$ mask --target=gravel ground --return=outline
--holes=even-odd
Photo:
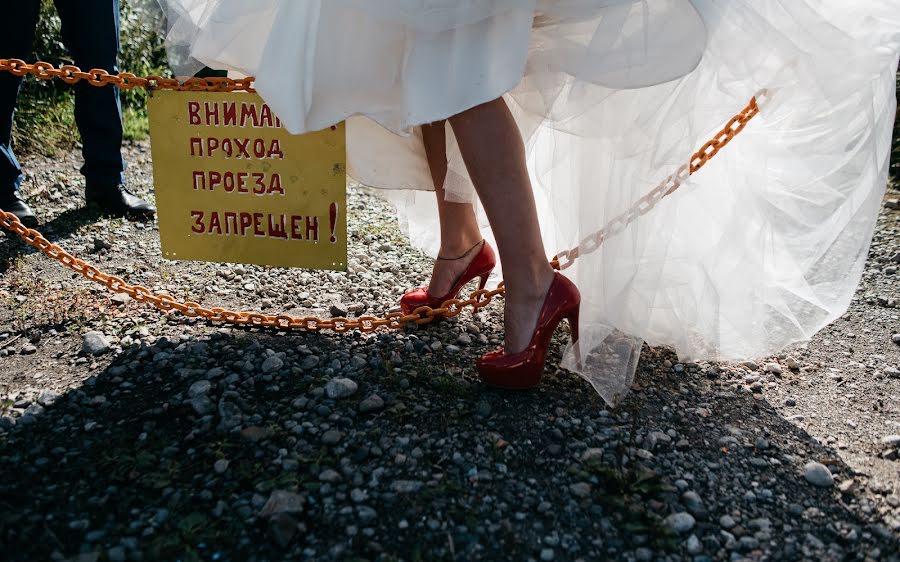
[[[550,373],[540,390],[526,393],[495,392],[480,386],[473,368],[475,358],[500,342],[499,305],[433,326],[371,335],[293,334],[226,328],[162,314],[93,286],[13,240],[0,239],[0,550],[6,560],[441,560],[900,560],[900,283],[900,211],[894,189],[886,201],[862,285],[848,313],[809,343],[778,357],[742,364],[681,363],[670,350],[645,348],[634,393],[616,410],[608,409],[587,384],[567,372]],[[103,219],[81,210],[83,187],[76,156],[25,159],[31,175],[23,188],[46,222],[42,230],[52,239],[106,270],[156,290],[208,304],[318,315],[384,313],[405,289],[424,282],[430,262],[407,245],[386,205],[361,189],[350,192],[351,274],[162,261],[155,225]],[[128,149],[130,185],[141,195],[151,195],[149,147],[139,143]]]

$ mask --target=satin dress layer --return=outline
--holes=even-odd
[[[419,125],[434,122],[503,95],[507,99],[523,134],[546,247],[554,253],[578,246],[690,160],[692,154],[760,92],[760,113],[730,144],[672,194],[597,248],[587,248],[566,272],[582,292],[581,340],[564,351],[563,366],[585,377],[609,403],[619,401],[632,382],[642,344],[671,346],[685,359],[742,359],[766,356],[807,339],[845,311],[860,279],[887,179],[900,37],[900,0],[370,0],[161,0],[168,15],[172,64],[186,71],[199,64],[256,76],[258,90],[292,132],[314,131],[347,119],[350,172],[360,183],[384,189],[414,243],[433,256],[440,241],[436,208]],[[479,204],[448,126],[448,199]]]

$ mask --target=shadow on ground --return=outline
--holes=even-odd
[[[405,350],[392,333],[373,336],[275,335],[223,330],[206,337],[149,341],[127,348],[105,371],[0,435],[0,546],[7,560],[81,559],[205,560],[356,559],[522,559],[539,556],[549,543],[558,559],[634,557],[634,553],[703,554],[713,559],[729,559],[733,552],[753,559],[764,542],[774,559],[863,559],[897,552],[897,537],[872,522],[851,491],[814,488],[803,479],[802,467],[810,458],[828,463],[839,479],[851,477],[839,456],[781,417],[767,402],[699,374],[664,372],[665,353],[645,349],[639,379],[643,388],[616,411],[608,411],[587,384],[565,373],[550,374],[541,390],[527,393],[492,392],[478,384],[470,367],[479,349],[457,355]],[[348,398],[330,399],[324,388],[337,370],[348,370],[360,388]],[[680,536],[661,521],[671,513],[692,511],[696,527]],[[275,490],[289,493],[275,516],[260,515]],[[321,365],[312,358],[344,350],[342,365]],[[744,516],[726,532],[719,519],[737,510]],[[687,490],[697,493],[699,503],[682,495]]]

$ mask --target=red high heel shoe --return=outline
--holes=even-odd
[[[475,278],[480,278],[479,289],[484,289],[488,279],[496,264],[496,256],[492,248],[484,239],[481,243],[481,248],[475,255],[466,269],[458,278],[447,295],[436,297],[428,293],[426,288],[419,288],[405,294],[400,301],[401,309],[404,314],[412,314],[418,307],[427,306],[433,308],[437,308],[446,301],[457,297],[463,287]],[[458,258],[436,258],[442,260],[453,261],[465,258],[477,245]]]
[[[500,388],[518,390],[533,388],[539,385],[542,377],[547,353],[554,331],[563,319],[568,319],[571,328],[573,343],[578,341],[578,326],[580,306],[580,294],[576,286],[568,279],[557,272],[547,294],[531,341],[525,349],[518,353],[508,354],[501,349],[488,353],[480,358],[477,366],[481,379],[488,385]]]

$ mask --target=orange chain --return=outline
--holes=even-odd
[[[19,59],[0,59],[0,71],[6,71],[20,77],[30,75],[42,80],[60,79],[69,84],[74,84],[83,80],[94,86],[102,86],[113,85],[122,90],[131,90],[137,88],[143,88],[159,90],[227,92],[240,91],[255,92],[252,86],[255,79],[251,77],[236,79],[222,77],[192,78],[182,81],[177,79],[158,76],[139,77],[131,73],[112,74],[102,69],[95,69],[85,72],[76,66],[66,65],[57,69],[51,63],[41,62],[29,64]]]
[[[327,319],[230,311],[222,308],[206,308],[194,302],[181,302],[166,294],[154,293],[141,285],[130,285],[120,278],[103,272],[47,240],[40,232],[25,227],[15,215],[0,209],[0,227],[16,234],[26,243],[78,274],[117,293],[125,293],[136,301],[150,304],[164,312],[176,311],[190,318],[201,317],[211,322],[284,330],[322,331],[327,330],[342,333],[352,330],[371,332],[381,327],[399,329],[408,323],[427,324],[438,318],[456,317],[468,306],[476,311],[489,305],[495,297],[506,292],[502,281],[495,290],[477,290],[466,300],[450,299],[437,308],[423,306],[408,314],[395,312],[382,317],[363,316],[356,319],[340,317]],[[684,165],[626,211],[574,248],[560,253],[550,264],[556,269],[568,269],[577,258],[597,251],[605,240],[621,232],[637,218],[646,214],[665,197],[677,190],[688,177],[698,171],[723,148],[734,139],[759,112],[758,98],[768,94],[763,89],[709,141]],[[115,85],[125,90],[139,87],[185,91],[253,91],[251,78],[236,80],[225,78],[193,78],[183,82],[154,76],[140,77],[127,73],[111,75],[101,69],[84,72],[73,66],[64,66],[57,70],[51,64],[40,62],[30,65],[16,59],[0,59],[0,71],[8,71],[18,76],[29,74],[45,80],[58,77],[70,84],[84,79],[93,86]]]

